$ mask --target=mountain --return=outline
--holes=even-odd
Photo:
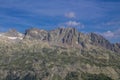
[[[48,31],[40,29],[34,28],[30,28],[25,31],[25,34],[20,33],[15,30],[11,30],[7,32],[3,33],[1,33],[0,40],[0,80],[120,80],[120,63],[119,65],[120,59],[120,43],[114,43],[116,44],[111,43],[106,39],[102,36],[94,33],[91,33],[85,34],[78,31],[74,28],[58,28],[54,30]]]
[[[22,33],[18,32],[14,29],[9,30],[8,32],[2,33],[0,35],[1,38],[12,39],[12,40],[19,39],[23,39],[23,35],[24,36]]]
[[[111,43],[106,39],[102,36],[94,33],[84,34],[80,32],[79,32],[74,28],[59,28],[51,31],[47,31],[34,28],[32,28],[27,30],[26,30],[25,34],[24,39],[35,40],[46,41],[56,45],[60,45],[62,46],[66,45],[76,47],[80,47],[85,48],[83,47],[89,48],[91,46],[98,46],[111,50],[116,52],[120,52],[120,49],[119,44],[113,44]]]

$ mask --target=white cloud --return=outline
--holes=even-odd
[[[65,13],[65,17],[70,18],[75,18],[76,16],[77,15],[73,12],[67,12],[69,13]]]
[[[69,21],[65,23],[66,26],[71,27],[84,28],[84,25],[82,23],[74,21]]]
[[[114,32],[114,36],[117,36],[115,37],[120,38],[120,29],[119,29]]]
[[[103,23],[103,25],[108,26],[113,26],[120,25],[120,21],[109,21],[111,22]]]
[[[113,31],[108,31],[100,34],[102,35],[106,38],[114,42],[120,42],[120,29]]]
[[[79,26],[81,24],[79,22],[73,21],[70,21],[66,22],[66,25],[69,26]]]
[[[108,32],[103,33],[103,37],[104,36],[108,38],[113,38],[114,36],[114,32],[110,31],[106,31]]]

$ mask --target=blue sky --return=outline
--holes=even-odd
[[[22,32],[24,32],[24,30],[29,28],[32,27],[36,27],[42,29],[50,30],[59,27],[76,27],[79,31],[84,32],[94,32],[98,33],[102,35],[108,39],[112,42],[120,42],[120,0],[0,0],[0,31],[6,31],[12,28],[16,29]]]

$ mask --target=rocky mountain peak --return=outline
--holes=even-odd
[[[69,28],[71,27],[67,28],[58,28],[49,32],[50,37],[50,41],[54,42],[55,43],[66,44],[71,45],[75,44],[77,40],[78,32],[75,28]]]
[[[10,29],[8,32],[4,33],[5,36],[16,37],[22,37],[24,35],[18,32],[14,29]]]
[[[48,32],[47,31],[35,28],[29,28],[31,29],[27,29],[25,32],[25,36],[24,39],[25,39],[36,40],[34,39],[39,40],[45,40],[48,34]]]
[[[1,39],[10,40],[18,40],[16,39],[22,40],[24,35],[22,33],[18,32],[14,29],[10,29],[8,32],[2,33],[0,35]]]
[[[29,29],[28,29],[24,32],[29,33],[35,33],[46,32],[46,31],[41,29],[35,28],[31,28]]]

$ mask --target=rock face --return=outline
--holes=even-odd
[[[116,52],[120,52],[120,43],[116,43],[114,44],[113,45],[113,49],[112,50]]]
[[[90,35],[91,44],[98,46],[99,46],[112,50],[113,48],[113,44],[112,44],[102,36],[94,33],[90,33],[89,35]]]
[[[59,29],[51,31],[50,33],[51,37],[51,41],[54,42],[54,41],[57,42],[70,45],[74,45],[77,41],[78,43],[77,36],[78,38],[78,33],[76,29],[74,28],[59,28]]]
[[[120,48],[120,43],[116,43],[117,47]]]

